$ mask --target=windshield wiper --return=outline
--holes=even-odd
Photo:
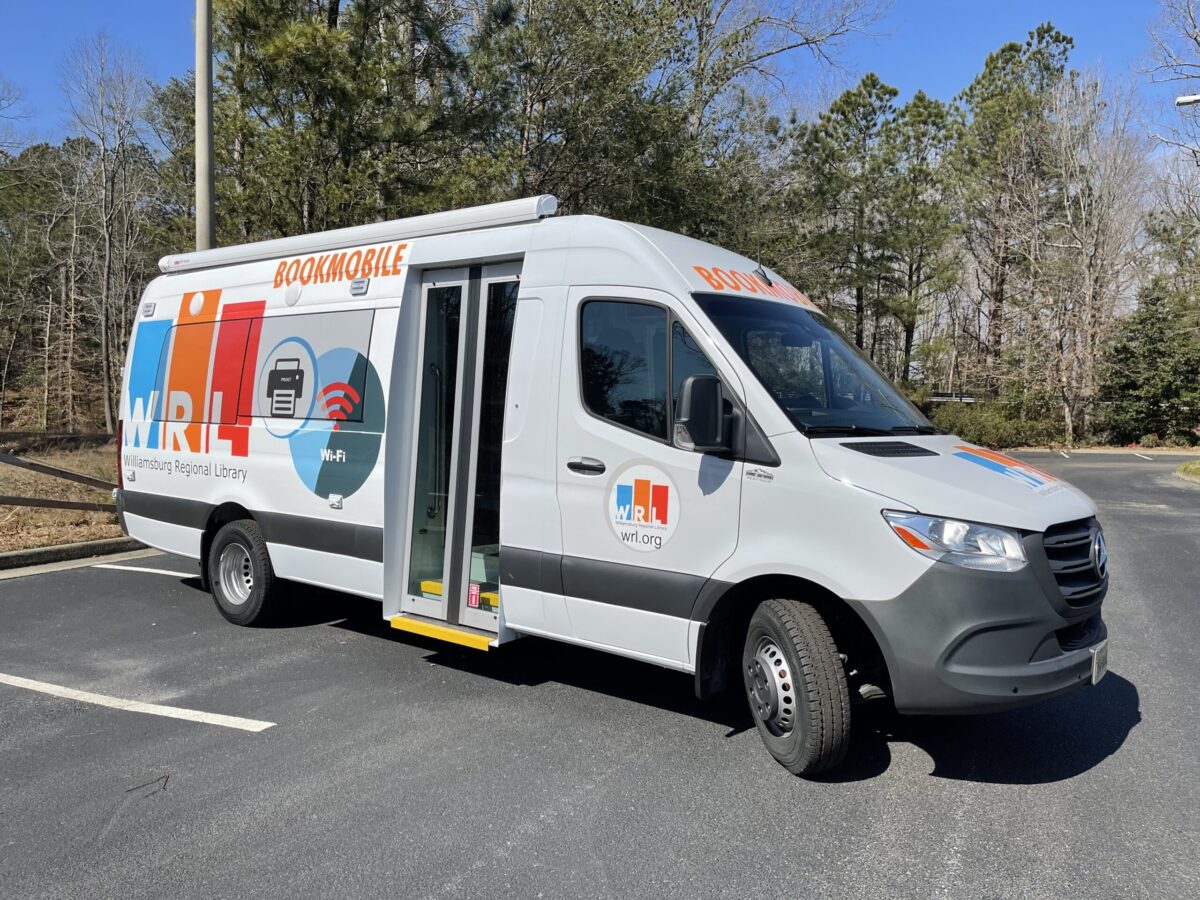
[[[946,434],[943,430],[933,426],[895,426],[887,431],[891,434],[933,435],[940,434]]]
[[[892,434],[891,430],[886,430],[851,424],[843,425],[814,425],[804,426],[803,431],[804,435],[813,435],[817,436],[824,435],[885,436]]]

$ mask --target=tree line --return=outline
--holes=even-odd
[[[1072,39],[1048,23],[988,54],[975,78],[948,102],[918,92],[903,104],[882,75],[870,74],[819,110],[793,111],[799,92],[783,92],[798,56],[833,59],[845,37],[870,27],[880,10],[871,0],[215,0],[217,241],[225,245],[544,193],[557,194],[563,212],[606,215],[690,234],[764,260],[831,314],[855,343],[946,428],[994,444],[1090,440],[1193,442],[1200,417],[1200,313],[1194,290],[1200,257],[1200,182],[1188,140],[1166,150],[1141,126],[1132,86],[1071,68]],[[0,174],[0,429],[111,430],[131,315],[159,257],[189,248],[193,231],[193,92],[190,75],[151,84],[130,55],[101,34],[70,53],[61,80],[70,115],[69,136],[54,144],[20,141],[17,87],[0,81]],[[1195,0],[1167,0],[1156,50],[1162,60],[1200,60],[1170,12]]]

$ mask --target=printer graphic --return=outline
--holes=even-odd
[[[272,417],[283,418],[294,418],[296,414],[296,403],[303,396],[304,380],[304,371],[300,366],[300,360],[296,358],[282,358],[277,360],[274,366],[268,375],[266,392]]]

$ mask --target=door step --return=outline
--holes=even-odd
[[[479,650],[486,651],[495,644],[497,636],[493,633],[460,625],[451,625],[438,620],[411,614],[400,614],[388,618],[393,628],[431,638],[444,641]]]

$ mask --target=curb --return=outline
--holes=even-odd
[[[122,537],[11,551],[0,553],[0,571],[12,569],[144,549],[145,545],[131,538]]]
[[[1179,471],[1174,473],[1179,479],[1200,485],[1200,477]]]

